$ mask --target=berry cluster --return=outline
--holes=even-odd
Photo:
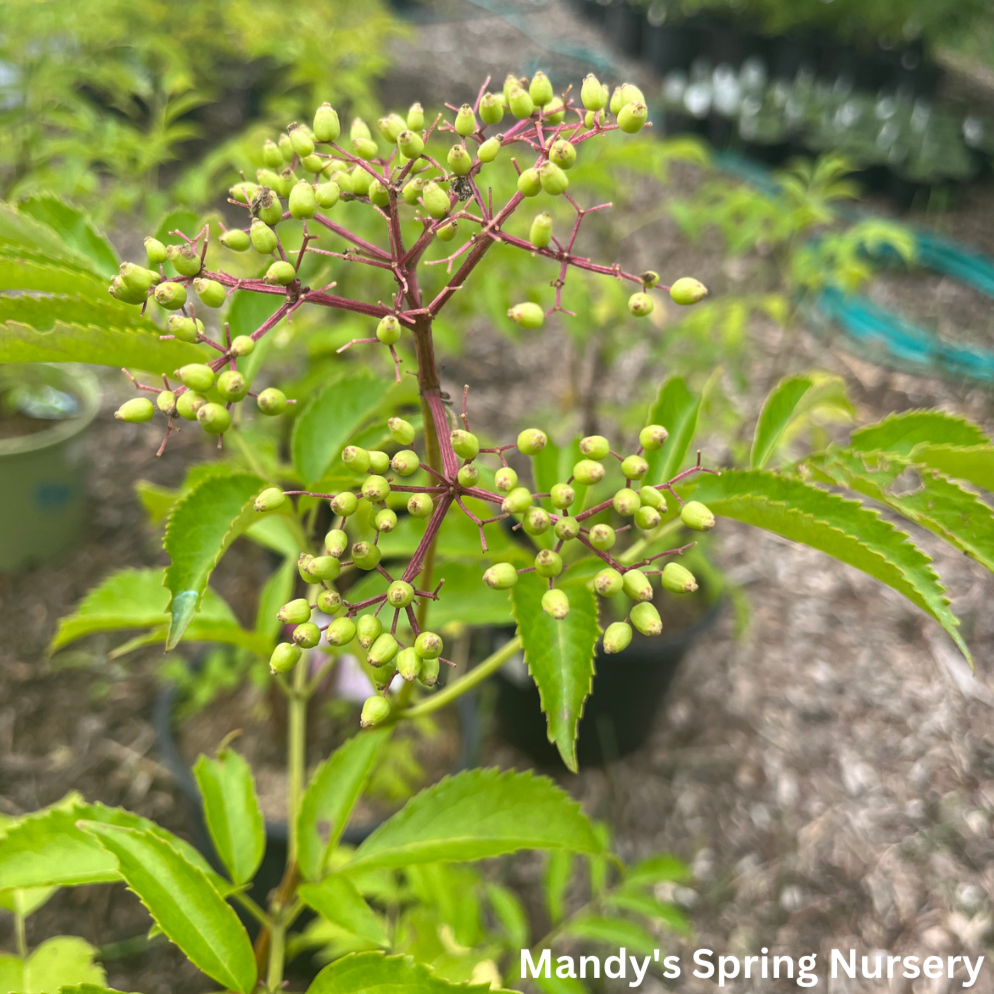
[[[576,490],[600,483],[614,454],[603,436],[586,437],[572,474],[543,495],[520,485],[504,454],[512,449],[533,457],[548,441],[539,429],[523,430],[514,445],[485,449],[469,428],[464,397],[461,428],[442,398],[432,339],[432,323],[497,242],[554,262],[552,308],[528,300],[510,307],[508,319],[526,329],[538,329],[550,313],[563,312],[563,291],[572,268],[635,284],[628,310],[639,318],[653,311],[652,290],[665,290],[678,305],[696,304],[708,292],[700,282],[686,277],[662,287],[657,272],[627,273],[619,264],[601,265],[574,251],[584,218],[611,205],[580,206],[571,192],[569,174],[583,144],[615,130],[632,135],[648,124],[645,100],[638,87],[625,83],[611,91],[590,74],[582,81],[578,102],[570,87],[560,95],[541,71],[530,80],[508,76],[501,90],[490,92],[485,81],[473,104],[449,105],[451,120],[439,114],[428,127],[421,104],[379,119],[375,131],[358,117],[349,125],[346,149],[338,113],[329,103],[317,108],[312,125],[292,123],[277,141],[266,141],[255,183],[243,180],[230,189],[230,204],[245,212],[245,226],[225,229],[218,240],[226,249],[259,255],[261,276],[249,280],[204,268],[210,229],[167,246],[147,238],[148,267],[125,262],[109,288],[115,298],[145,307],[151,300],[169,314],[165,336],[209,346],[219,354],[206,363],[183,366],[162,388],[135,383],[157,398],[129,400],[116,414],[124,421],[150,421],[157,407],[168,420],[165,442],[179,419],[196,420],[210,433],[221,436],[231,427],[231,406],[252,395],[263,414],[280,414],[290,401],[273,387],[254,395],[235,361],[304,304],[366,315],[375,325],[370,336],[343,345],[378,344],[389,349],[398,379],[407,346],[413,351],[425,425],[423,456],[412,448],[416,430],[401,418],[390,419],[389,430],[399,449],[394,454],[348,446],[341,457],[351,472],[366,474],[359,493],[308,494],[328,500],[337,519],[319,555],[302,554],[298,567],[303,581],[323,586],[313,605],[333,619],[322,629],[310,620],[312,600],[293,600],[280,610],[281,621],[295,625],[292,641],[277,647],[271,669],[284,673],[322,637],[334,647],[358,641],[373,668],[381,696],[396,674],[431,686],[437,678],[443,640],[419,627],[413,604],[439,595],[431,586],[432,552],[442,522],[453,507],[471,517],[487,552],[484,526],[512,518],[514,528],[535,536],[552,529],[558,543],[537,553],[532,569],[549,582],[541,604],[552,618],[565,619],[570,609],[568,595],[555,584],[564,567],[561,552],[566,542],[580,542],[606,564],[592,584],[605,597],[624,590],[635,603],[628,620],[611,624],[604,637],[606,651],[619,652],[632,638],[632,626],[649,635],[661,629],[648,576],[658,574],[667,590],[695,590],[693,575],[674,562],[659,570],[643,569],[675,549],[626,566],[611,556],[618,532],[633,527],[652,534],[666,508],[665,491],[680,503],[683,523],[698,530],[713,526],[713,517],[700,503],[683,504],[673,487],[683,476],[704,470],[699,464],[664,484],[643,485],[649,464],[643,454],[664,445],[666,428],[652,424],[641,430],[637,452],[617,457],[625,484],[606,502],[584,509]],[[332,293],[334,282],[318,290],[303,283],[300,266],[308,255],[365,267],[393,279],[392,299],[374,303]],[[196,311],[220,306],[234,292],[274,293],[283,299],[274,314],[249,336],[211,338]],[[380,563],[379,536],[398,524],[389,495],[407,495],[406,513],[428,522],[417,550],[398,578]],[[576,215],[567,233],[557,235],[548,210],[535,214],[526,240],[506,231],[507,221],[525,201],[544,196],[564,198]],[[390,584],[385,593],[358,604],[345,601],[332,584],[345,568],[380,571]],[[330,217],[340,200],[364,204],[383,221],[385,245],[375,244]],[[422,292],[420,269],[430,245],[455,240],[461,225],[470,228],[469,237],[448,256],[424,264],[446,266],[449,278],[433,298]],[[501,154],[511,150],[528,161],[505,155],[517,176],[515,193],[501,206],[482,182]],[[351,537],[344,526],[363,501],[370,506],[375,533],[372,541]],[[521,571],[499,562],[485,572],[483,581],[497,590],[510,588]],[[298,492],[269,487],[257,498],[257,511],[272,511]],[[482,486],[477,457],[486,452],[500,460],[492,492]],[[631,522],[618,529],[586,520],[610,508]],[[282,225],[302,223],[300,249],[286,250]],[[364,724],[383,719],[386,703],[380,695],[366,703]],[[467,496],[495,505],[494,515],[480,520],[465,503]],[[393,624],[385,631],[377,615],[387,605],[394,609]],[[397,639],[402,614],[410,631],[409,646]],[[422,486],[400,481],[422,471],[431,477]],[[429,146],[449,133],[454,140],[446,151]],[[328,236],[346,242],[344,249],[319,245]]]

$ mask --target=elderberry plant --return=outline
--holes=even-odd
[[[699,463],[661,483],[644,483],[650,465],[644,455],[661,449],[669,436],[663,424],[643,427],[635,451],[621,455],[603,435],[584,438],[571,472],[542,493],[525,486],[506,460],[510,450],[535,458],[549,441],[538,427],[522,430],[515,442],[486,448],[470,429],[466,393],[457,422],[442,399],[431,325],[458,291],[471,292],[488,249],[501,242],[552,263],[554,298],[549,308],[527,299],[509,308],[507,318],[526,330],[540,329],[549,314],[566,312],[562,295],[572,268],[631,283],[628,310],[637,318],[653,312],[653,291],[666,291],[677,304],[693,305],[707,293],[702,283],[685,276],[664,287],[655,271],[637,275],[581,256],[575,248],[584,218],[611,205],[582,206],[570,191],[569,172],[586,143],[615,131],[637,133],[648,119],[643,94],[629,83],[610,91],[591,75],[583,81],[578,101],[569,90],[560,98],[541,71],[530,82],[510,76],[497,94],[482,86],[474,103],[451,108],[451,120],[440,115],[427,128],[420,104],[377,121],[378,142],[364,120],[353,120],[346,147],[337,110],[325,103],[315,113],[313,125],[291,124],[278,142],[267,142],[257,183],[243,181],[231,189],[231,204],[245,212],[245,226],[225,229],[219,241],[233,252],[253,251],[270,261],[261,280],[204,268],[210,230],[172,245],[146,238],[149,268],[125,262],[109,291],[121,301],[169,310],[166,337],[208,345],[219,354],[209,362],[184,365],[160,386],[137,385],[156,397],[128,400],[116,414],[122,421],[148,421],[158,409],[167,420],[165,439],[184,418],[221,437],[232,427],[231,409],[250,395],[263,415],[284,413],[288,399],[274,387],[254,394],[235,365],[284,319],[308,305],[365,315],[373,333],[345,344],[387,347],[400,383],[404,354],[412,354],[424,415],[420,453],[415,425],[397,416],[387,422],[396,453],[348,445],[340,453],[346,469],[365,476],[360,488],[327,493],[266,487],[253,502],[257,513],[278,511],[289,496],[327,500],[336,519],[320,550],[299,554],[299,576],[320,590],[310,604],[302,599],[281,607],[281,621],[296,623],[291,640],[275,647],[270,662],[273,673],[288,673],[321,638],[335,648],[360,643],[377,689],[362,708],[362,725],[374,725],[390,716],[387,694],[397,677],[434,687],[441,663],[448,663],[440,635],[425,628],[417,607],[438,598],[441,584],[432,585],[433,550],[447,516],[462,513],[477,527],[482,553],[488,553],[487,529],[509,522],[532,538],[552,534],[527,567],[499,561],[484,572],[481,580],[494,590],[510,590],[524,572],[542,577],[541,608],[559,622],[570,614],[569,594],[556,583],[564,572],[563,547],[578,544],[603,563],[592,587],[606,598],[624,591],[633,603],[627,618],[608,625],[603,644],[608,654],[625,650],[634,634],[658,635],[662,626],[650,577],[660,576],[663,588],[681,593],[697,589],[693,574],[674,561],[655,569],[658,560],[686,552],[688,544],[623,563],[612,554],[621,531],[652,533],[660,527],[668,496],[679,504],[682,524],[700,532],[714,527],[714,516],[699,501],[684,502],[674,486],[705,468]],[[311,288],[299,274],[308,252],[383,271],[394,281],[390,302],[374,302],[334,294],[335,285]],[[217,340],[209,337],[196,309],[221,307],[232,293],[277,294],[281,305],[251,334]],[[402,495],[409,515],[428,524],[407,564],[390,570],[381,561],[380,536],[397,528],[391,496]],[[576,215],[569,232],[556,234],[548,211],[534,215],[527,240],[508,232],[507,223],[524,202],[543,195],[566,198]],[[456,271],[433,297],[422,291],[425,252],[434,241],[452,242],[460,225],[472,233],[443,262]],[[339,201],[358,201],[380,218],[382,235],[379,245],[331,218]],[[388,583],[386,591],[350,602],[334,587],[342,572],[378,571]],[[517,192],[495,206],[487,172],[512,168],[517,172]],[[585,492],[607,478],[606,460],[620,471],[614,495],[584,508]],[[362,505],[371,509],[372,537],[346,526]],[[286,227],[303,226],[299,251],[286,249]],[[480,479],[485,456],[498,463],[491,488]],[[611,509],[628,522],[618,528],[594,518]],[[345,251],[320,247],[323,231],[345,242]],[[320,627],[311,621],[311,607],[336,618]],[[444,156],[430,142],[452,135],[453,142]],[[473,498],[493,512],[481,517],[466,503]],[[508,114],[514,122],[497,132]]]

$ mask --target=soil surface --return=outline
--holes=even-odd
[[[939,629],[892,592],[853,570],[762,533],[722,521],[714,540],[716,559],[749,598],[749,626],[737,636],[731,612],[689,652],[646,746],[616,765],[557,776],[593,816],[609,822],[622,855],[632,859],[662,850],[676,853],[692,867],[692,881],[660,893],[685,906],[696,934],[684,943],[661,930],[659,944],[673,954],[704,946],[722,952],[818,952],[821,964],[830,948],[924,955],[988,954],[994,933],[994,577],[924,533],[915,536],[935,559],[976,659],[974,675]],[[0,579],[0,811],[16,816],[78,790],[88,798],[128,807],[184,835],[189,823],[186,801],[156,753],[150,710],[158,690],[156,650],[110,660],[111,640],[93,638],[49,660],[44,650],[57,623],[100,578],[123,566],[164,565],[164,556],[131,489],[137,478],[176,486],[190,460],[206,455],[210,444],[195,429],[174,437],[161,460],[147,426],[121,425],[111,412],[131,391],[108,371],[104,405],[89,437],[91,520],[83,542],[53,563]],[[443,380],[454,397],[470,382],[473,417],[489,435],[507,436],[529,411],[569,410],[567,402],[597,369],[602,430],[644,384],[646,397],[667,371],[665,352],[654,348],[669,331],[662,320],[626,346],[608,371],[556,322],[515,346],[482,323],[467,330],[463,355],[444,364]],[[844,376],[863,422],[895,410],[938,404],[994,430],[992,393],[973,384],[909,376],[852,356],[842,339],[801,330],[788,345],[777,326],[758,318],[750,323],[750,387],[723,377],[719,386],[749,421],[772,382],[785,372],[820,367]],[[421,79],[442,70],[456,86],[455,101],[474,92],[483,72],[521,71],[547,54],[516,27],[478,6],[453,4],[450,20],[426,22],[396,54],[402,65],[385,89],[406,106]],[[123,885],[61,891],[27,922],[29,944],[66,931],[103,945],[137,939],[152,923]],[[619,261],[702,279],[717,297],[747,280],[757,258],[726,266],[712,243],[688,246],[666,215],[657,212]],[[199,994],[206,982],[166,941],[104,949],[109,986],[149,994]],[[992,302],[945,280],[885,276],[872,290],[880,302],[914,303],[919,318],[953,316],[952,336],[967,328],[990,341]],[[994,251],[994,191],[971,189],[951,213],[917,218],[988,252]],[[217,587],[247,623],[268,566],[261,552],[237,542],[217,572]],[[559,46],[601,49],[599,36],[559,1],[524,9],[530,30]],[[702,174],[681,166],[654,198],[692,191]],[[511,880],[529,892],[541,874],[539,859],[514,862]],[[524,768],[528,760],[491,738],[485,762]],[[960,979],[892,986],[893,991],[938,994],[960,989]],[[822,971],[820,982],[833,991],[882,990],[880,983],[830,984]],[[0,949],[14,948],[10,918],[1,916]],[[994,991],[994,971],[988,963],[973,991]],[[717,433],[704,450],[714,463],[726,455]],[[685,973],[682,990],[713,990]],[[641,989],[662,990],[662,981],[653,977]],[[727,989],[745,994],[754,988],[734,982]]]

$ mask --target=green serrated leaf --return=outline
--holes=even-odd
[[[206,479],[177,502],[170,516],[163,543],[171,562],[165,573],[164,584],[171,594],[168,610],[171,618],[165,649],[170,650],[179,642],[198,609],[211,573],[231,543],[258,514],[253,509],[253,503],[263,484],[258,477],[248,474],[236,474]]]
[[[294,466],[306,482],[311,483],[320,479],[354,432],[358,430],[380,405],[383,399],[383,388],[381,382],[368,374],[352,375],[328,384],[323,390],[316,393],[295,421],[291,441],[291,453]]]
[[[512,608],[524,646],[525,660],[539,690],[542,710],[547,716],[549,741],[556,744],[564,763],[573,772],[577,771],[575,740],[584,702],[591,690],[594,673],[594,650],[600,631],[597,621],[596,596],[584,587],[572,587],[569,592],[570,610],[565,619],[557,621],[543,611],[540,600],[548,584],[534,572],[521,575],[511,594]]]
[[[87,274],[69,265],[20,257],[0,257],[0,292],[11,291],[38,294],[53,294],[65,296],[90,298],[101,303],[107,294],[108,280],[98,276]]]
[[[369,906],[349,878],[341,874],[331,874],[316,884],[302,884],[298,889],[298,894],[307,905],[334,924],[376,946],[387,947],[390,943],[382,920]]]
[[[752,468],[761,470],[773,454],[780,442],[801,401],[815,385],[815,381],[809,376],[795,376],[782,379],[766,398],[755,429],[750,461]]]
[[[95,271],[109,279],[117,273],[119,262],[116,251],[104,235],[98,231],[87,214],[52,195],[42,193],[19,201],[17,207],[19,211],[50,227],[65,245],[91,262]]]
[[[656,402],[649,413],[647,423],[663,425],[669,433],[669,437],[661,449],[646,453],[649,469],[645,478],[648,483],[659,483],[668,481],[678,472],[695,435],[700,404],[700,399],[692,395],[682,377],[674,376],[666,380],[662,386]]]
[[[18,210],[11,204],[0,203],[0,256],[20,258],[28,257],[41,261],[46,260],[72,266],[83,272],[94,272],[94,263],[65,242],[53,228]]]
[[[910,456],[911,461],[937,470],[949,477],[970,483],[984,490],[994,492],[994,446],[984,445],[963,447],[943,444],[918,444],[912,450]]]
[[[390,956],[376,952],[360,952],[341,957],[320,971],[309,987],[307,994],[406,994],[451,994],[456,991],[465,994],[485,994],[493,989],[486,984],[453,983],[435,974],[429,966],[415,962],[412,957]],[[503,989],[497,994],[507,994]]]
[[[642,955],[652,956],[657,944],[653,936],[641,926],[625,919],[593,915],[586,915],[569,920],[564,927],[563,932],[584,941],[601,943],[616,949],[623,946],[628,950],[633,950]]]
[[[106,981],[104,969],[94,961],[98,951],[83,939],[75,936],[57,936],[41,943],[24,962],[22,986],[17,989],[25,994],[40,994],[57,990],[63,985],[104,985]]]
[[[162,930],[198,968],[229,990],[250,994],[257,980],[256,964],[250,940],[237,916],[216,891],[205,873],[188,861],[167,843],[148,832],[83,820],[80,827],[89,833],[116,859],[120,874],[146,907]]]
[[[16,888],[9,890],[0,891],[0,906],[12,913],[23,917],[27,917],[44,905],[58,889],[57,885],[44,887]]]
[[[266,845],[265,825],[256,793],[251,769],[245,759],[231,748],[222,750],[214,760],[201,755],[192,769],[203,799],[206,824],[217,852],[233,883],[246,884],[252,879],[262,860]]]
[[[915,410],[891,415],[878,423],[853,432],[850,441],[851,448],[863,452],[884,451],[897,455],[908,456],[915,446],[922,444],[954,445],[959,447],[991,445],[991,441],[980,428],[960,417],[933,409],[929,410]]]
[[[400,867],[425,862],[477,860],[525,848],[562,849],[577,852],[598,852],[601,846],[592,827],[578,805],[548,779],[529,773],[483,769],[466,771],[447,778],[417,794],[401,810],[373,832],[355,851],[349,867]]]
[[[298,850],[297,859],[300,870],[305,879],[318,879],[322,874],[327,858],[347,825],[351,812],[392,733],[391,727],[366,730],[355,735],[318,766],[303,796],[297,821]]]
[[[940,623],[952,637],[967,659],[972,658],[958,630],[958,620],[949,608],[944,589],[932,567],[930,558],[912,543],[909,536],[881,518],[877,512],[856,501],[844,499],[810,484],[763,471],[728,471],[721,474],[697,478],[693,488],[694,498],[703,502],[716,513],[757,526],[816,549],[857,568],[893,588]]]

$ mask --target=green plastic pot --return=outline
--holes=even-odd
[[[85,434],[100,407],[100,389],[96,378],[86,370],[46,364],[43,376],[55,387],[72,394],[80,401],[81,411],[77,417],[53,423],[50,427],[25,436],[0,440],[0,571],[8,572],[51,560],[78,540],[86,523],[85,503],[88,468]]]

